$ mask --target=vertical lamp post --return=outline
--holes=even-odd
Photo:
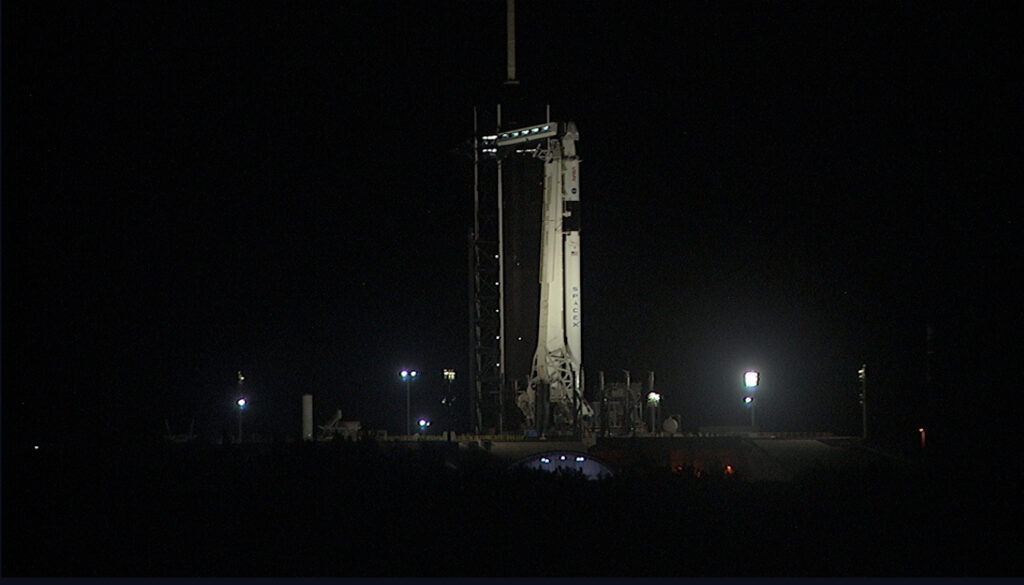
[[[751,411],[751,423],[752,431],[756,426],[756,403],[754,395],[759,383],[759,373],[756,371],[748,371],[744,373],[744,384],[749,394],[744,400]]]
[[[242,411],[244,410],[247,403],[246,399],[243,397],[237,400],[236,404],[238,408],[238,442],[241,443],[243,434],[242,429]]]
[[[858,371],[858,375],[860,386],[860,393],[859,397],[862,413],[862,440],[867,438],[866,402],[866,364],[862,364],[862,366]]]
[[[410,397],[410,390],[411,382],[417,377],[417,371],[413,370],[403,370],[399,373],[401,378],[406,384],[406,435],[411,436],[411,420]]]
[[[237,378],[239,397],[236,401],[236,405],[238,409],[238,444],[242,443],[243,438],[242,423],[242,413],[248,401],[245,399],[243,391],[244,377],[241,371],[237,371]]]
[[[655,392],[651,392],[647,395],[648,407],[649,412],[650,410],[651,425],[650,429],[652,433],[657,433],[656,418],[657,414],[656,412],[660,403],[660,394]]]
[[[448,412],[447,415],[447,441],[452,442],[453,426],[453,405],[455,398],[453,390],[453,382],[455,378],[455,371],[452,369],[444,369],[443,372],[444,376],[448,383],[448,391],[443,401],[442,401]]]

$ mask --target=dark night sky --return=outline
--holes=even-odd
[[[504,1],[479,2],[88,2],[4,2],[3,16],[3,440],[35,441],[40,432],[92,436],[159,430],[166,416],[181,426],[194,414],[213,426],[229,406],[236,370],[246,372],[254,418],[267,430],[298,434],[299,395],[314,392],[321,420],[340,407],[350,419],[399,430],[404,390],[395,374],[402,365],[421,369],[416,409],[437,409],[445,366],[467,373],[467,233],[472,221],[472,166],[455,152],[472,135],[472,107],[493,105],[504,77]],[[1012,337],[1021,321],[1020,297],[1010,285],[1020,267],[1019,148],[1008,148],[1020,99],[1020,42],[1002,5],[952,9],[912,3],[614,2],[521,2],[517,3],[518,75],[540,121],[549,102],[553,118],[578,122],[583,196],[584,360],[588,373],[654,370],[669,412],[682,412],[688,425],[745,423],[740,376],[748,366],[763,372],[763,425],[782,430],[859,431],[856,368],[868,362],[881,423],[897,442],[922,423],[936,428],[936,442],[1014,419],[1020,407],[1008,399],[1022,352]],[[934,332],[934,383],[925,386],[925,330]]]

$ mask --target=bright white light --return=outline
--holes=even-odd
[[[582,456],[577,456],[576,458],[576,462],[584,462],[585,458]]]
[[[650,392],[647,396],[647,400],[651,403],[657,405],[660,401],[660,394],[654,392]]]
[[[744,374],[744,383],[747,388],[753,388],[757,387],[759,380],[759,373],[756,371],[749,371]]]
[[[247,402],[245,398],[239,398],[236,403],[239,408],[243,408],[246,406]]]
[[[541,457],[540,460],[542,463],[546,464],[550,463],[550,459],[546,457]]]
[[[751,396],[746,396],[744,399],[744,403],[749,406],[750,405],[751,405],[753,401],[753,397]]]
[[[495,141],[498,146],[508,146],[556,135],[557,125],[548,124],[541,126],[522,128],[512,131],[504,132],[497,136]]]

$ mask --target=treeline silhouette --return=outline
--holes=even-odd
[[[787,483],[746,482],[741,475],[699,476],[641,464],[617,470],[615,477],[594,481],[575,475],[512,468],[481,450],[459,451],[437,441],[406,449],[368,441],[325,444],[182,445],[153,443],[128,445],[101,453],[71,448],[25,453],[5,459],[3,479],[3,575],[10,577],[176,577],[199,576],[303,577],[698,576],[1008,576],[1022,573],[1024,554],[1020,528],[1019,475],[962,469],[903,466],[897,462],[854,471],[810,471]]]

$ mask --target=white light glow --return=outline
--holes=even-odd
[[[759,380],[759,373],[756,371],[749,371],[744,374],[744,383],[747,388],[753,388],[758,386]]]

